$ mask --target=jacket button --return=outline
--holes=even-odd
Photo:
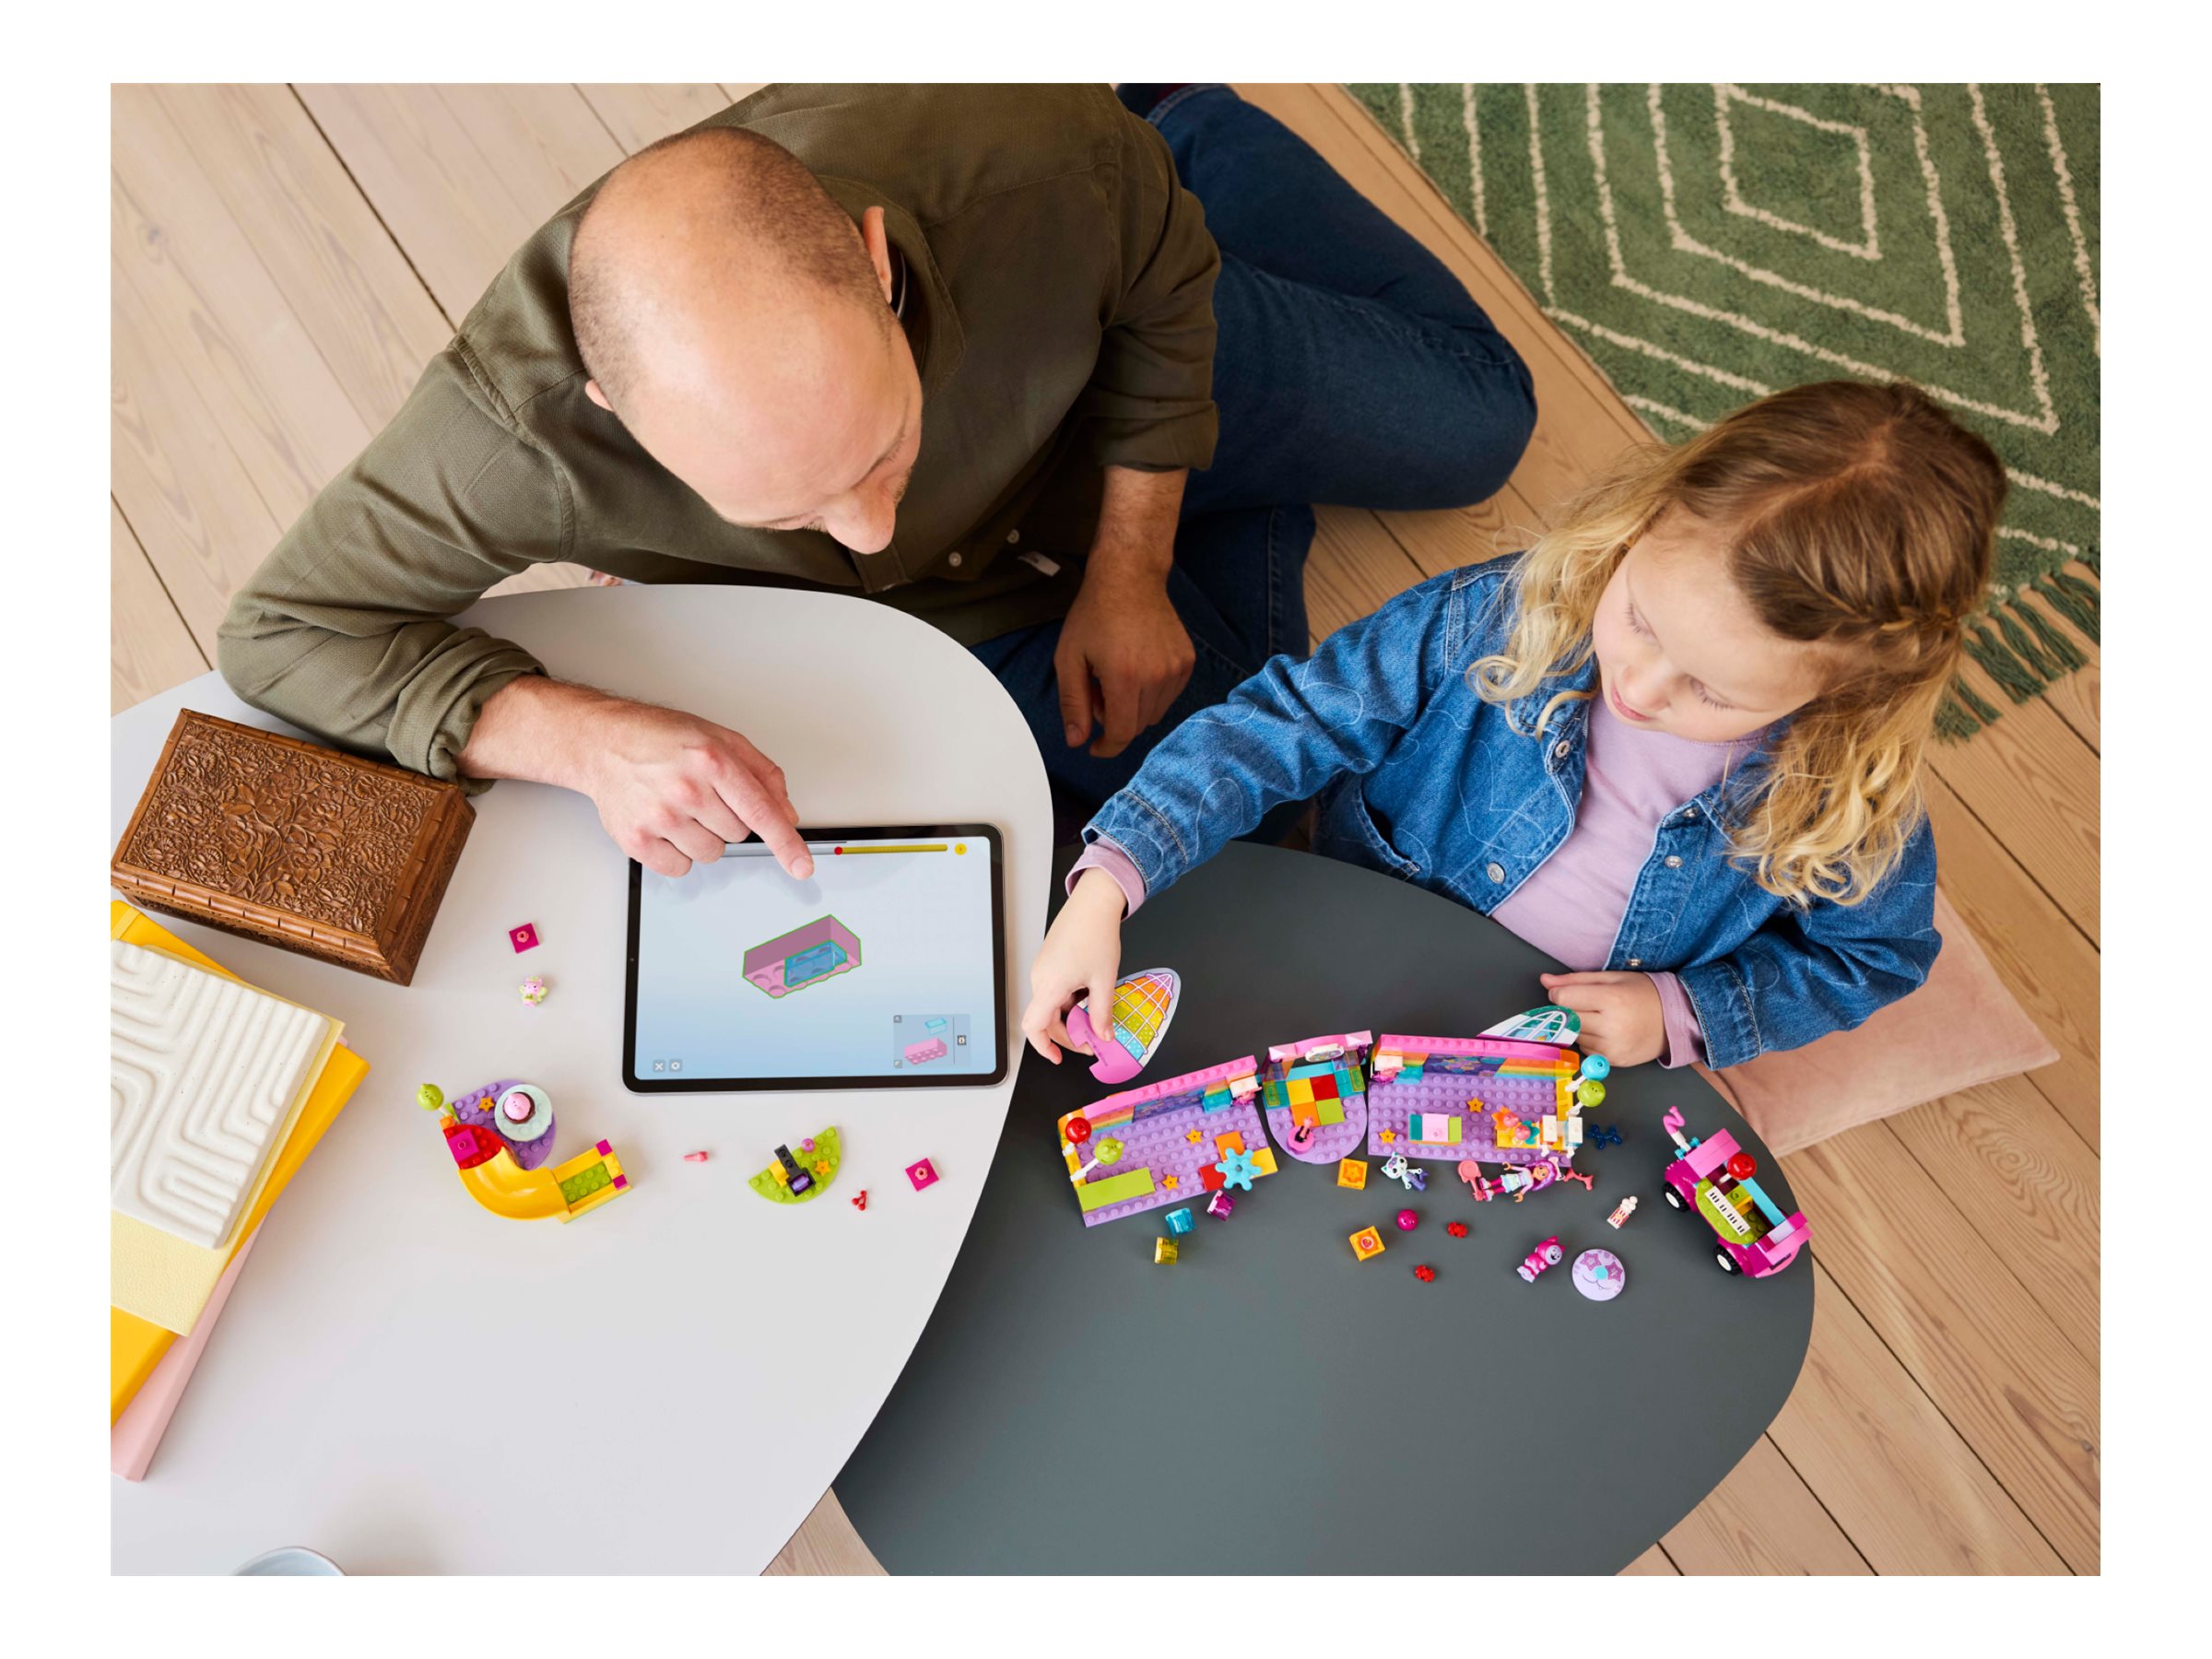
[[[1490,880],[1494,883],[1501,883],[1504,878],[1505,873],[1501,865],[1493,861],[1487,865],[1486,873]]]
[[[1562,739],[1556,744],[1553,751],[1554,759],[1564,759],[1570,752],[1571,745],[1568,740]]]
[[[1683,815],[1685,821],[1695,819],[1699,815],[1697,807],[1693,805],[1686,809]]]
[[[1665,867],[1672,869],[1680,867],[1683,862],[1681,856],[1669,854],[1664,861]]]
[[[1017,544],[1019,539],[1020,533],[1018,528],[1009,530],[1006,537],[1006,543],[1010,545]]]
[[[1627,966],[1631,970],[1640,969],[1641,964],[1640,958],[1630,958]]]
[[[948,555],[947,562],[950,567],[955,568],[960,567],[963,561],[963,555],[957,550]]]

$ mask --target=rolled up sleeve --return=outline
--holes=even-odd
[[[1219,423],[1212,392],[1216,328],[1212,294],[1221,261],[1199,202],[1179,182],[1166,142],[1149,123],[1128,116],[1115,201],[1120,254],[1118,283],[1094,370],[1075,411],[1085,419],[1092,455],[1100,464],[1159,471],[1206,467],[1212,460]]]
[[[244,701],[349,750],[386,756],[402,766],[478,791],[487,783],[458,777],[458,759],[484,702],[505,683],[543,666],[519,645],[449,621],[502,578],[565,556],[569,513],[554,465],[479,403],[454,350],[434,361],[394,419],[350,466],[323,490],[234,598],[218,633],[218,667]]]

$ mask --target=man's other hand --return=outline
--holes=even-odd
[[[1088,753],[1099,758],[1112,758],[1162,717],[1187,683],[1194,665],[1194,649],[1159,580],[1092,567],[1065,622],[1054,661],[1066,739],[1071,748],[1089,742]],[[1091,742],[1094,723],[1103,727],[1102,735]]]

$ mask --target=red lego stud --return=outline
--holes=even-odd
[[[1415,1265],[1413,1271],[1418,1279],[1425,1283],[1433,1281],[1437,1276],[1433,1267],[1425,1264]]]
[[[509,936],[514,952],[520,953],[535,947],[540,943],[534,924],[525,924],[509,930]]]
[[[1758,1166],[1755,1159],[1748,1154],[1738,1150],[1726,1160],[1726,1171],[1731,1178],[1739,1182],[1750,1179],[1756,1173]]]
[[[1467,1236],[1469,1230],[1464,1222],[1454,1221],[1447,1224],[1446,1230],[1449,1236],[1455,1238],[1463,1238]]]
[[[1065,1127],[1065,1135],[1070,1144],[1079,1146],[1088,1141],[1092,1132],[1088,1120],[1079,1114],[1069,1119]]]

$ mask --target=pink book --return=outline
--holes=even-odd
[[[240,1246],[214,1288],[190,1335],[175,1340],[111,1429],[112,1472],[132,1481],[143,1479],[230,1292],[259,1235],[259,1227]]]

